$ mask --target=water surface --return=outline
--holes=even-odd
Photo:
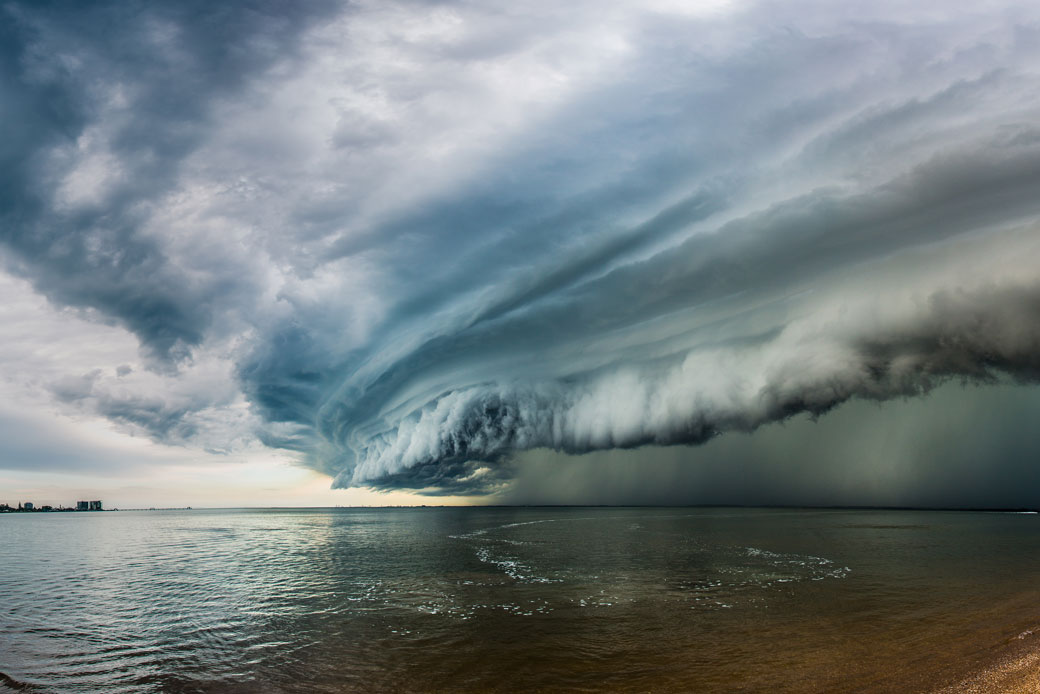
[[[967,674],[1040,620],[1040,516],[990,513],[652,508],[426,508],[9,514],[0,517],[4,556],[0,577],[0,673],[0,691],[28,686],[40,692],[479,692],[498,691],[851,692],[926,691]]]

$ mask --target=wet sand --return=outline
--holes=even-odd
[[[921,694],[1040,694],[1040,624],[1034,629],[1027,630],[1005,643],[997,656],[981,670],[955,683],[936,689],[929,689]],[[15,679],[0,672],[0,694],[12,694],[39,691],[35,686]],[[913,684],[895,685],[890,681],[885,684],[878,683],[879,688],[868,685],[866,689],[858,691],[883,693],[914,691]],[[230,692],[239,690],[235,687],[224,684],[211,689],[204,687],[198,691]],[[666,686],[660,691],[673,691],[672,687]],[[355,691],[349,686],[342,691]]]
[[[1040,694],[1040,626],[1023,632],[1009,641],[996,659],[981,671],[957,683],[935,690],[933,694]]]

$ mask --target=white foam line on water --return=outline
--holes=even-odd
[[[762,561],[770,575],[760,575],[753,579],[726,583],[731,588],[752,586],[765,587],[808,580],[845,579],[852,570],[848,567],[836,567],[833,560],[818,556],[781,553],[760,548],[735,546],[722,551],[735,551],[749,558]],[[525,545],[530,543],[509,539],[490,537],[494,532],[525,526],[566,521],[605,520],[601,517],[553,518],[503,524],[447,537],[454,539],[478,543],[474,550],[477,559],[483,563],[490,564],[515,581],[525,583],[560,583],[564,580],[537,576],[531,567],[515,558],[494,556],[489,544]],[[722,572],[743,575],[757,572],[754,565],[731,568]],[[685,514],[681,515],[661,514],[642,518],[694,518],[702,514]],[[631,531],[643,530],[643,526],[635,522],[626,528]],[[606,520],[629,517],[623,516],[608,516]],[[733,606],[719,602],[720,606],[729,607]]]

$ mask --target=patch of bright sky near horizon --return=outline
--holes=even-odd
[[[191,505],[281,504],[277,490],[304,503],[400,503],[416,489],[443,499],[626,499],[622,486],[643,502],[676,486],[731,489],[720,467],[713,482],[671,468],[679,458],[702,468],[706,455],[743,461],[772,441],[790,471],[789,500],[815,479],[832,479],[833,497],[857,502],[836,470],[884,471],[870,501],[968,499],[975,482],[934,495],[940,440],[960,436],[962,451],[999,439],[1005,459],[975,464],[1004,471],[986,499],[1016,498],[1036,447],[1017,417],[986,417],[996,407],[1036,414],[1034,393],[1040,359],[1040,10],[1014,3],[554,3],[253,3],[9,3],[0,10],[0,119],[9,133],[0,150],[0,366],[0,490],[72,496],[94,478],[127,490],[122,505],[198,497],[230,500]],[[918,423],[931,448],[887,438],[894,421]],[[844,454],[822,453],[815,440],[848,441]],[[331,477],[346,492],[312,492]],[[731,466],[735,480],[748,476],[745,462]],[[791,418],[795,437],[775,434]],[[752,484],[743,498],[764,500]]]
[[[69,506],[79,499],[102,499],[110,508],[169,507],[391,505],[425,502],[408,493],[377,493],[364,489],[330,490],[328,477],[293,464],[293,457],[264,447],[251,438],[238,436],[239,420],[249,415],[226,373],[227,365],[216,363],[196,374],[201,380],[196,383],[147,371],[140,363],[137,340],[124,330],[82,310],[58,309],[33,292],[26,281],[0,274],[0,325],[4,325],[4,349],[0,356],[0,434],[3,456],[0,468],[0,504],[32,501],[39,505]],[[181,445],[155,441],[148,429],[129,418],[114,421],[65,400],[49,397],[49,388],[90,389],[96,382],[109,382],[117,396],[130,402],[133,393],[165,395],[164,403],[179,391],[186,397],[209,391],[214,414],[201,416],[196,429]],[[69,377],[97,364],[117,364],[107,374],[91,367],[84,377]],[[210,437],[212,446],[205,445],[203,436]],[[445,503],[465,501],[448,498]]]

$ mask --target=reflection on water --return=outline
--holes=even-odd
[[[0,690],[109,692],[515,691],[924,691],[981,663],[995,646],[1040,624],[1040,517],[1005,514],[704,509],[356,509],[158,512],[8,515],[0,518],[5,555],[1,577]]]

